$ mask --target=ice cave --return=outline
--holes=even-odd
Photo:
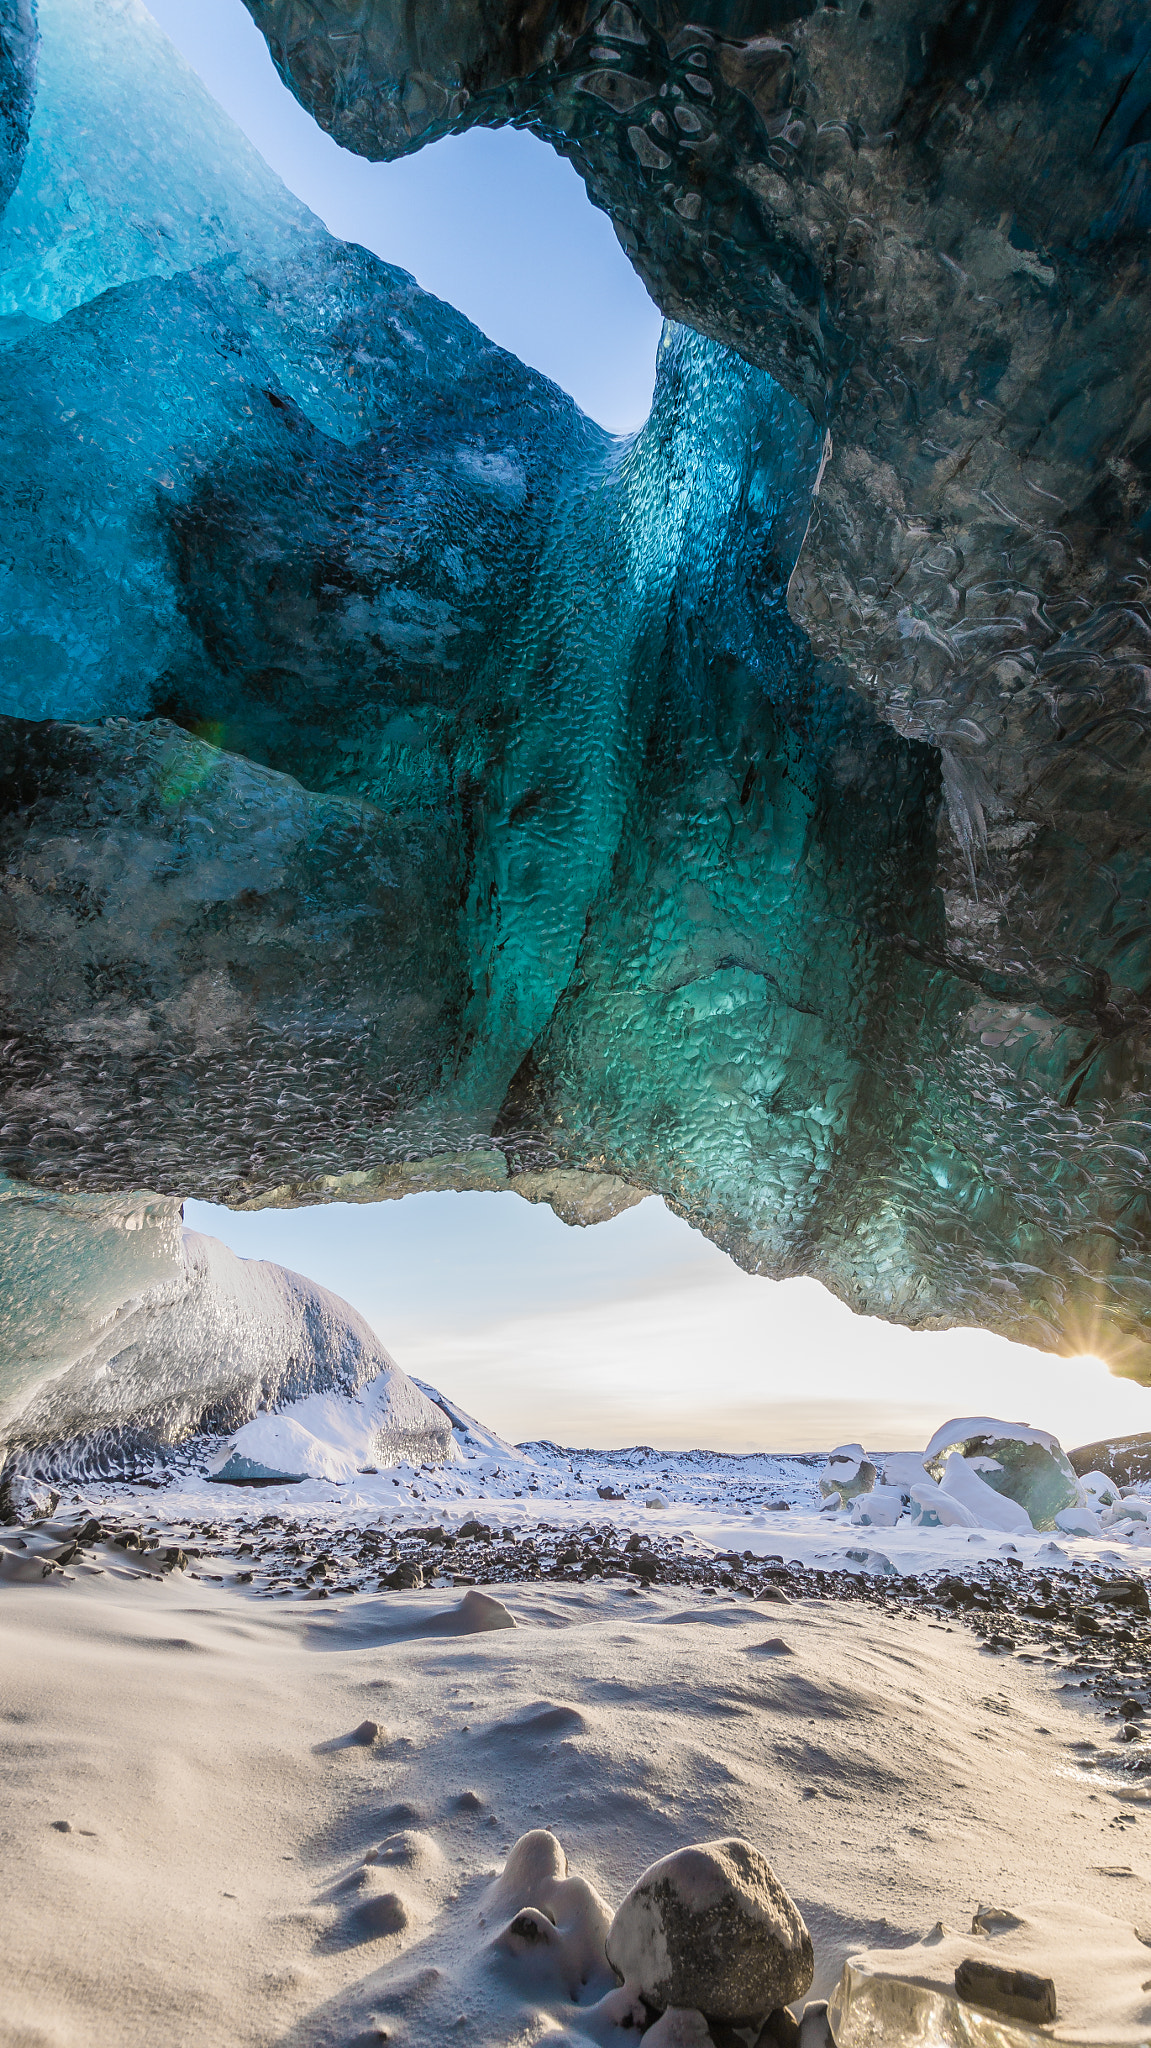
[[[133,0],[6,0],[0,18],[2,509],[3,1274],[9,1447],[59,1436],[66,1368],[121,1301],[173,1287],[193,1351],[197,1281],[176,1240],[182,1196],[246,1205],[389,1198],[414,1188],[505,1188],[587,1223],[653,1191],[755,1273],[814,1275],[853,1306],[919,1327],[978,1324],[1149,1379],[1147,789],[1151,26],[1138,6],[935,0],[637,0],[413,13],[383,0],[248,0],[286,85],[348,150],[387,159],[478,123],[527,126],[571,159],[666,318],[652,415],[639,435],[615,438],[400,271],[330,236],[268,170]],[[187,1387],[157,1360],[125,1377],[120,1424],[169,1405],[189,1424]]]
[[[1064,1362],[1151,1388],[1151,9],[1137,0],[251,0],[233,10],[283,104],[323,145],[383,165],[480,128],[525,130],[570,164],[663,320],[650,417],[616,435],[401,268],[334,234],[276,175],[138,0],[0,0],[0,1867],[0,2044],[14,2048],[467,2048],[1146,2048],[1151,2035],[1151,1432],[1083,1444],[970,1401],[907,1449],[853,1441],[804,1452],[517,1440],[414,1371],[337,1290],[193,1227],[192,1201],[256,1227],[288,1210],[517,1194],[486,1207],[581,1244],[621,1241],[655,1210],[749,1291],[813,1281],[908,1345],[980,1330],[1027,1347],[1046,1388]],[[701,1348],[692,1397],[714,1419],[720,1374]]]

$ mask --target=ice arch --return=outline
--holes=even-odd
[[[613,5],[593,20],[547,17],[537,46],[484,37],[465,9],[409,63],[388,9],[358,7],[351,49],[341,8],[255,9],[292,83],[347,141],[403,148],[460,119],[529,118],[574,153],[670,311],[652,420],[635,443],[619,444],[403,275],[330,237],[279,186],[158,38],[136,1],[48,0],[27,165],[0,229],[7,502],[3,514],[4,1166],[22,1188],[116,1199],[134,1188],[258,1202],[505,1183],[587,1221],[650,1187],[756,1269],[815,1273],[849,1301],[910,1322],[977,1322],[1146,1370],[1147,1261],[1141,699],[1137,433],[1143,277],[1133,256],[1117,291],[1101,282],[1140,208],[1138,113],[1117,160],[1066,203],[1097,207],[1118,177],[1109,259],[1084,229],[1047,284],[1018,165],[1016,225],[989,227],[979,123],[1051,105],[1065,44],[989,7],[971,33],[912,6],[872,13],[711,8],[703,26]],[[1123,516],[1100,486],[1108,435],[1081,409],[1018,425],[1090,321],[1105,365]],[[858,246],[832,205],[841,145],[883,231]],[[1065,487],[1063,520],[1023,521],[1005,477]],[[952,173],[940,153],[940,107],[973,122]],[[947,339],[912,378],[905,357],[929,316]],[[1099,558],[1082,602],[1060,581],[1078,546]],[[1067,164],[1077,162],[1088,93],[1068,97]],[[1119,46],[1098,41],[1097,89],[1118,76]],[[978,57],[988,80],[961,102],[953,79]],[[878,109],[907,122],[902,152],[874,129]]]

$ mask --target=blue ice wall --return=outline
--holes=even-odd
[[[620,442],[402,273],[332,238],[278,186],[135,4],[48,0],[29,156],[2,229],[0,568],[0,941],[5,955],[2,1168],[25,1184],[95,1193],[144,1188],[241,1202],[394,1193],[407,1186],[523,1185],[573,1206],[590,1183],[658,1190],[752,1268],[817,1274],[856,1304],[912,1320],[977,1318],[1054,1342],[1084,1267],[1040,1257],[1043,1231],[1079,1232],[1097,1188],[1098,1134],[1078,1124],[1053,1174],[1048,1100],[1022,1103],[1010,1171],[992,1170],[997,1107],[964,1033],[973,998],[949,970],[936,865],[939,757],[883,722],[791,623],[786,592],[810,517],[824,434],[764,370],[684,326],[665,329],[652,417],[639,435]],[[1135,1262],[1121,1273],[1091,1269],[1087,1295],[1137,1325],[1146,1284]]]

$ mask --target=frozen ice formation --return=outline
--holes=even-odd
[[[943,1426],[930,1440],[923,1459],[930,1475],[946,1484],[945,1474],[956,1452],[988,1488],[1021,1506],[1026,1512],[1030,1525],[1038,1529],[1054,1528],[1059,1513],[1081,1504],[1081,1485],[1056,1438],[1047,1431],[982,1417],[960,1419]]]
[[[1028,1425],[984,1416],[956,1418],[938,1428],[922,1454],[893,1454],[874,1462],[857,1443],[832,1451],[818,1482],[829,1513],[846,1509],[854,1526],[894,1527],[904,1520],[930,1527],[957,1526],[1011,1532],[1059,1529],[1069,1533],[1099,1534],[1102,1526],[1096,1509],[1105,1507],[1120,1520],[1139,1521],[1138,1510],[1124,1518],[1118,1493],[1103,1474],[1093,1473],[1080,1480],[1054,1434]]]
[[[880,0],[867,10],[716,0],[702,26],[670,0],[533,10],[402,9],[386,0],[249,0],[287,83],[344,145],[386,157],[473,122],[525,122],[571,156],[667,315],[652,417],[621,443],[400,272],[325,234],[217,109],[136,1],[42,0],[35,106],[32,21],[21,0],[1,11],[0,164],[25,163],[0,224],[0,710],[1,1167],[30,1193],[126,1202],[195,1193],[241,1203],[389,1197],[420,1187],[509,1187],[587,1223],[653,1189],[754,1271],[815,1274],[853,1305],[913,1324],[980,1323],[1150,1377],[1146,1032],[1151,981],[1145,747],[1150,638],[1142,532],[1148,509],[1147,22],[1134,6],[939,10],[925,0]]]
[[[7,1396],[0,1404],[0,1460],[10,1476],[26,1468],[41,1476],[130,1472],[199,1434],[216,1438],[235,1432],[215,1462],[231,1457],[234,1477],[258,1478],[271,1472],[344,1479],[362,1465],[443,1460],[451,1455],[452,1429],[446,1416],[400,1371],[362,1316],[322,1286],[268,1262],[238,1259],[224,1244],[181,1227],[178,1203],[131,1204],[97,1197],[28,1199],[27,1192],[0,1184],[0,1271],[3,1275],[5,1343],[0,1359]]]
[[[38,41],[35,20],[34,0],[6,0],[0,14],[0,213],[17,184],[23,166],[34,97]]]
[[[344,1484],[365,1470],[399,1462],[443,1461],[450,1454],[451,1430],[443,1415],[389,1359],[353,1394],[338,1386],[262,1411],[234,1432],[215,1460],[214,1478],[220,1482],[242,1483],[280,1478],[323,1478]],[[343,1312],[350,1331],[362,1320],[347,1306],[328,1294],[324,1302]],[[387,1357],[373,1340],[364,1350]],[[299,1276],[283,1274],[282,1279],[300,1286]]]

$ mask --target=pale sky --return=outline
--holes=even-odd
[[[278,79],[264,41],[239,0],[144,0],[149,11],[286,185],[341,238],[355,241],[414,274],[422,287],[453,304],[495,341],[564,387],[590,416],[615,433],[641,426],[649,411],[661,317],[628,262],[606,215],[591,206],[576,171],[545,144],[520,130],[473,131],[391,164],[373,164],[341,150],[302,109]]]
[[[1098,1361],[1064,1360],[972,1330],[918,1334],[853,1314],[813,1280],[774,1282],[750,1276],[654,1198],[591,1230],[568,1228],[549,1210],[508,1194],[440,1194],[378,1204],[237,1213],[190,1201],[184,1206],[188,1226],[221,1238],[242,1256],[267,1258],[305,1273],[353,1303],[373,1326],[401,1366],[436,1385],[515,1442],[542,1437],[581,1448],[648,1442],[658,1448],[823,1449],[857,1438],[873,1449],[920,1449],[939,1425],[957,1415],[984,1413],[1052,1429],[1068,1447],[1109,1434],[1151,1429],[1151,1391],[1111,1377]]]
[[[921,1448],[937,1426],[956,1414],[988,1413],[1052,1428],[1068,1446],[1102,1435],[1151,1428],[1151,1392],[1111,1378],[1097,1361],[1064,1361],[973,1331],[918,1335],[853,1315],[814,1282],[751,1279],[654,1199],[594,1230],[569,1230],[552,1213],[506,1195],[427,1195],[385,1205],[237,1214],[189,1202],[186,1220],[248,1256],[268,1258],[310,1275],[359,1307],[402,1366],[435,1383],[504,1435],[604,1447],[646,1441],[659,1448],[816,1449],[859,1437],[872,1448]],[[572,167],[531,136],[506,129],[448,140],[393,165],[372,165],[339,149],[286,93],[241,0],[145,0],[153,15],[284,182],[338,235],[366,245],[464,312],[493,339],[562,385],[593,418],[617,433],[642,425],[650,402],[660,318]]]

